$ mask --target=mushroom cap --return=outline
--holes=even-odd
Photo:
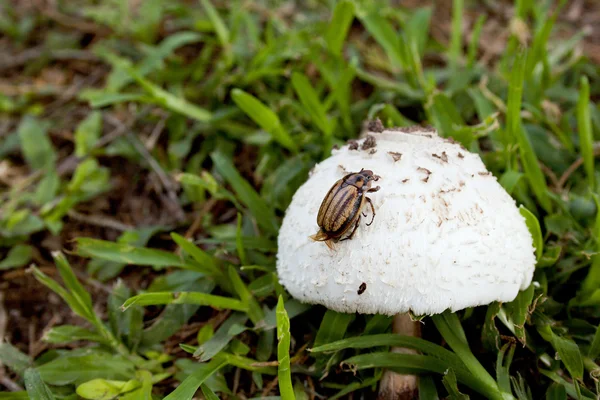
[[[296,192],[286,213],[278,238],[277,268],[280,281],[292,296],[303,302],[321,304],[337,312],[393,315],[409,311],[421,315],[440,313],[447,309],[454,311],[495,301],[511,302],[519,292],[530,285],[536,261],[532,237],[514,201],[486,168],[478,155],[469,152],[451,140],[440,138],[434,130],[386,130],[333,151],[330,157],[316,165],[309,178]],[[319,230],[316,219],[322,200],[334,183],[348,173],[357,172],[363,168],[371,170],[382,178],[372,186],[381,186],[379,191],[366,194],[373,202],[376,214],[371,225],[366,225],[371,219],[370,207],[362,207],[368,217],[362,219],[352,239],[336,242],[332,251],[325,243],[308,238]]]

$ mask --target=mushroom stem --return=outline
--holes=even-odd
[[[406,375],[387,370],[384,374],[380,384],[378,400],[392,400],[401,399],[406,400],[418,398],[418,377],[415,375]],[[392,330],[395,334],[420,337],[420,323],[413,321],[408,313],[402,313],[395,316],[393,320]],[[418,354],[415,350],[403,348],[393,347],[391,352],[410,354]]]

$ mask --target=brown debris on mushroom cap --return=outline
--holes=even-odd
[[[352,139],[347,142],[349,146],[349,150],[358,150],[358,148],[359,146],[357,141],[353,139]]]
[[[367,286],[365,282],[361,282],[363,283],[360,285],[358,290],[357,293],[359,295],[363,294],[366,290]]]
[[[376,118],[375,120],[372,120],[368,122],[367,129],[372,132],[380,133],[384,131],[385,129],[380,119]]]
[[[449,162],[448,161],[447,153],[444,151],[441,156],[437,154],[433,153],[432,156],[440,160],[445,163]]]
[[[395,162],[399,161],[401,159],[402,155],[402,153],[397,152],[393,152],[389,151],[388,154],[390,154]]]
[[[402,127],[398,127],[388,128],[385,130],[412,134],[413,133],[420,132],[418,133],[426,132],[437,133],[436,129],[434,127],[430,126],[423,127],[419,125],[414,125],[416,126]]]
[[[448,137],[443,140],[448,143],[455,144],[459,145],[462,149],[466,151],[466,149],[461,143],[457,141],[452,137]]]
[[[367,137],[362,144],[361,148],[362,150],[366,150],[371,149],[376,147],[376,141],[375,137],[371,135],[367,135]]]
[[[426,177],[422,179],[421,180],[426,183],[428,182],[429,176],[430,176],[432,172],[431,171],[427,169],[422,167],[418,167],[417,170],[422,172],[426,173]]]

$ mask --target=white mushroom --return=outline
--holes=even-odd
[[[449,309],[455,311],[496,301],[509,302],[531,283],[535,262],[532,238],[515,202],[486,168],[478,155],[469,152],[453,141],[439,137],[434,130],[418,129],[385,130],[380,133],[370,132],[368,137],[333,151],[331,157],[316,165],[309,178],[296,192],[285,216],[278,239],[277,267],[280,281],[293,297],[304,302],[321,304],[337,312],[394,315],[411,311],[416,315],[437,314]],[[352,239],[336,242],[332,251],[322,242],[313,241],[309,237],[318,231],[316,217],[323,198],[335,182],[350,172],[357,172],[364,168],[382,177],[375,183],[382,189],[366,195],[372,200],[376,214],[372,224],[366,225],[371,219],[370,207],[362,207],[368,217],[362,220]]]
[[[317,165],[306,182],[296,192],[285,216],[278,239],[277,267],[280,281],[293,296],[301,301],[320,304],[339,312],[395,315],[409,310],[418,315],[441,313],[447,309],[454,311],[495,301],[509,302],[515,298],[519,290],[527,288],[531,282],[535,261],[531,235],[514,201],[487,170],[478,155],[468,152],[459,145],[439,137],[434,131],[419,131],[407,132],[390,130],[372,134],[376,142],[373,148],[362,150],[365,140],[354,143],[359,147],[348,145],[332,152],[332,156]],[[309,236],[317,232],[316,217],[323,198],[334,183],[348,173],[359,171],[363,168],[371,170],[382,178],[375,183],[382,189],[367,195],[373,202],[376,213],[372,225],[366,226],[371,216],[362,220],[352,239],[335,243],[335,250],[330,250],[324,243],[311,240]],[[364,207],[362,211],[370,213],[370,207]]]

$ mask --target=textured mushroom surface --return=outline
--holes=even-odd
[[[406,131],[386,130],[333,151],[332,156],[315,166],[309,178],[295,194],[284,219],[278,239],[277,267],[280,280],[293,297],[305,302],[321,304],[339,312],[379,313],[391,315],[410,310],[418,315],[441,313],[448,308],[454,311],[495,301],[511,302],[519,291],[530,285],[536,261],[531,236],[514,201],[486,168],[478,155],[468,152],[460,146],[428,130]],[[309,237],[318,231],[316,217],[322,200],[333,184],[348,173],[359,171],[363,168],[371,170],[382,178],[374,184],[382,187],[378,192],[366,194],[374,203],[376,215],[370,227],[365,224],[371,220],[370,206],[362,209],[366,214],[352,239],[335,243],[333,251],[323,242],[312,241]]]

